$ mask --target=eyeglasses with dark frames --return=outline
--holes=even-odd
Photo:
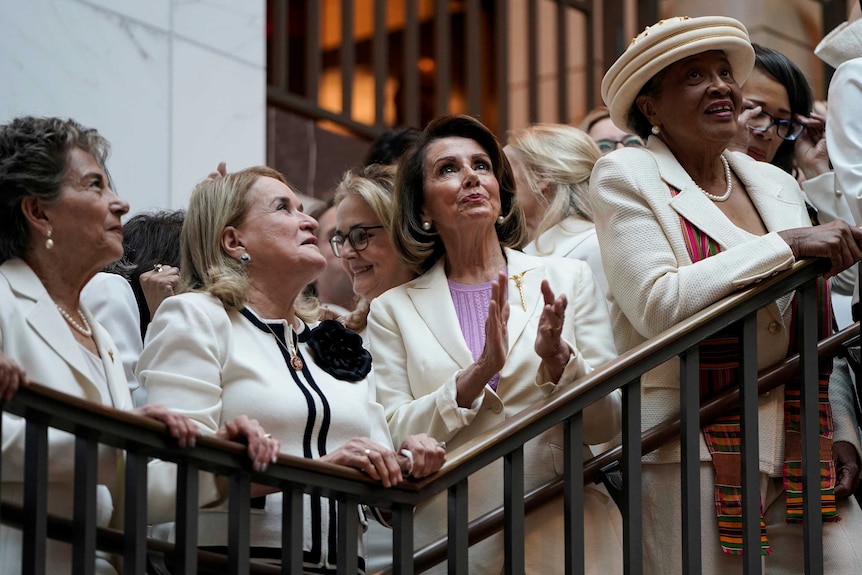
[[[348,241],[353,250],[359,253],[368,247],[369,237],[368,230],[379,229],[385,227],[381,225],[372,226],[364,225],[358,225],[351,228],[346,234],[336,231],[329,241],[333,252],[336,257],[342,258],[342,249],[345,241]]]
[[[754,131],[764,133],[774,126],[776,135],[786,141],[795,141],[802,133],[805,129],[805,125],[793,119],[778,119],[763,110],[758,114],[748,120],[748,128]]]
[[[621,144],[625,147],[642,147],[644,144],[641,138],[635,135],[629,135],[620,140],[602,139],[595,141],[603,155],[606,154],[616,149],[617,145]]]

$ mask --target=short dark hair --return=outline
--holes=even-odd
[[[30,238],[29,228],[21,208],[21,202],[25,197],[34,196],[47,202],[54,202],[59,199],[62,182],[66,175],[69,153],[76,147],[92,155],[100,167],[108,173],[105,166],[110,147],[107,141],[94,129],[85,127],[72,120],[53,117],[46,118],[27,116],[14,119],[9,123],[0,127],[0,263],[15,257],[22,257],[26,252]]]
[[[499,184],[503,223],[495,226],[501,246],[518,249],[522,247],[526,238],[525,220],[520,206],[515,200],[515,181],[511,166],[498,140],[491,131],[475,118],[465,115],[449,115],[436,118],[429,123],[414,146],[403,156],[399,165],[393,197],[393,223],[392,230],[393,246],[404,262],[421,272],[427,271],[446,251],[439,235],[422,230],[421,213],[424,201],[424,161],[429,146],[435,141],[449,137],[461,137],[474,140],[483,148],[490,158],[494,174]]]
[[[142,338],[151,319],[148,306],[140,282],[141,274],[151,270],[158,264],[180,267],[180,237],[185,215],[183,210],[163,210],[151,213],[140,213],[129,219],[123,226],[124,238],[124,261],[132,266],[129,276],[131,286],[137,301],[141,323]]]
[[[753,43],[755,54],[755,67],[781,84],[786,89],[790,106],[791,116],[798,114],[805,116],[810,116],[813,106],[813,97],[811,88],[801,69],[791,60],[781,52]],[[796,141],[783,141],[779,147],[771,163],[781,168],[787,172],[792,174],[795,145]]]
[[[421,131],[411,128],[400,128],[386,131],[374,140],[363,162],[363,166],[368,166],[374,164],[392,165],[397,163],[398,161],[410,147],[418,141],[421,135]]]

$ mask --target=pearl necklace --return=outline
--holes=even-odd
[[[66,321],[77,331],[87,338],[92,337],[93,333],[91,326],[80,308],[78,308],[78,314],[83,323],[83,326],[78,323],[75,319],[58,304],[55,304],[57,308]]]
[[[286,339],[287,344],[281,340],[267,323],[263,322],[266,327],[270,331],[281,348],[288,352],[290,359],[290,366],[296,371],[302,371],[304,367],[304,363],[302,359],[298,354],[294,346],[293,337],[294,332],[292,326],[287,326],[290,334]]]
[[[695,183],[699,190],[705,194],[710,199],[716,202],[724,202],[729,198],[733,190],[733,182],[731,174],[731,170],[728,162],[722,153],[720,157],[724,168],[727,185],[725,193],[719,196],[709,193]]]

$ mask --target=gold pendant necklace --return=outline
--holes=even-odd
[[[262,322],[272,334],[279,345],[286,351],[287,351],[290,357],[290,366],[296,371],[301,371],[304,367],[304,363],[302,359],[298,354],[294,346],[293,339],[293,328],[288,325],[288,329],[290,332],[290,337],[286,337],[287,344],[285,344],[271,328],[268,323]]]

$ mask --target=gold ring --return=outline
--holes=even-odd
[[[364,452],[366,456],[369,456],[371,452],[371,450],[366,448]]]

